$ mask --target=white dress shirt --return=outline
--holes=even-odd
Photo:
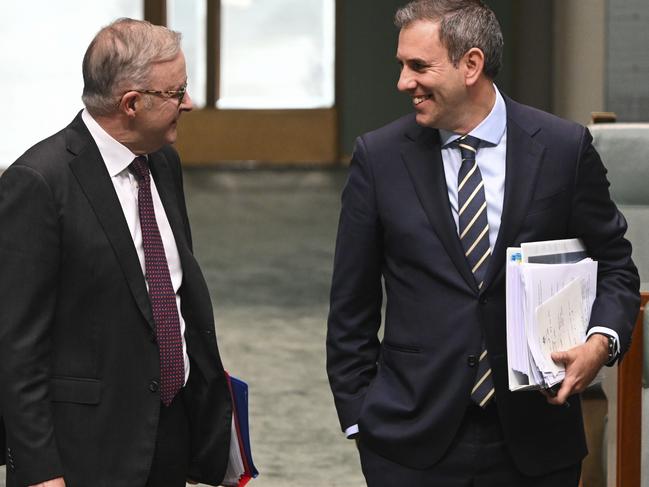
[[[112,137],[95,121],[85,108],[82,113],[82,119],[98,147],[117,195],[133,241],[139,260],[143,275],[146,275],[143,244],[140,223],[138,204],[138,180],[128,168],[137,155]],[[164,248],[177,305],[182,340],[186,383],[189,376],[189,362],[184,334],[185,330],[185,323],[181,312],[179,290],[183,276],[183,272],[178,251],[173,233],[156,187],[153,177],[151,177],[151,188],[154,210]],[[148,284],[145,278],[145,282],[148,291]]]

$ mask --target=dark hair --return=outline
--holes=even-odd
[[[466,52],[474,47],[480,49],[484,53],[485,61],[483,70],[486,76],[493,80],[501,69],[502,61],[503,39],[501,29],[494,13],[481,0],[414,0],[398,10],[395,15],[394,21],[396,26],[401,29],[418,20],[425,20],[439,23],[439,32],[440,40],[447,50],[449,59],[453,65],[457,67],[459,62]]]
[[[134,89],[147,89],[151,67],[155,63],[173,60],[180,51],[181,34],[161,26],[154,25],[149,22],[125,18],[120,18],[100,30],[90,44],[85,54],[82,67],[84,83],[82,100],[92,115],[107,115],[117,110],[117,99],[121,90]]]

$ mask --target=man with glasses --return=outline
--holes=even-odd
[[[181,487],[187,480],[219,485],[227,466],[231,419],[229,393],[215,338],[213,316],[208,289],[192,251],[192,242],[184,198],[180,161],[173,147],[181,114],[192,109],[179,33],[145,22],[121,18],[97,33],[83,59],[85,109],[63,130],[31,148],[0,177],[0,294],[2,301],[0,328],[0,405],[6,430],[4,456],[7,467],[7,486],[80,487],[113,487],[122,486]]]

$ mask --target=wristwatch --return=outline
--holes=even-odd
[[[617,342],[616,338],[610,335],[603,333],[597,333],[607,338],[608,342],[608,358],[605,364],[607,366],[613,366],[618,357],[618,353]]]

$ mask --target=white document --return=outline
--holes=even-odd
[[[232,415],[231,433],[231,437],[229,453],[229,459],[224,478],[221,484],[222,486],[231,487],[238,487],[240,479],[245,470],[244,464],[239,445],[239,439],[237,435],[235,420],[235,414]]]
[[[510,390],[526,389],[531,387],[529,378],[531,374],[531,359],[524,326],[523,298],[521,280],[521,248],[507,248],[506,284],[506,325],[508,370]]]
[[[506,279],[507,346],[510,390],[538,389],[550,387],[562,381],[565,374],[562,366],[554,363],[550,356],[550,352],[567,350],[583,343],[596,293],[597,275],[597,263],[588,257],[575,263],[570,260],[581,257],[585,251],[580,241],[572,239],[565,241],[541,242],[523,245],[521,249],[515,248],[508,249],[507,256]],[[530,263],[539,255],[543,260],[549,256],[551,261],[568,263]]]
[[[538,342],[530,342],[530,348],[539,347],[532,352],[540,364],[539,369],[547,371],[546,381],[550,386],[563,380],[565,373],[565,366],[555,363],[551,358],[551,353],[568,350],[584,342],[586,325],[583,318],[582,293],[582,279],[576,278],[560,291],[536,307],[536,327]]]

